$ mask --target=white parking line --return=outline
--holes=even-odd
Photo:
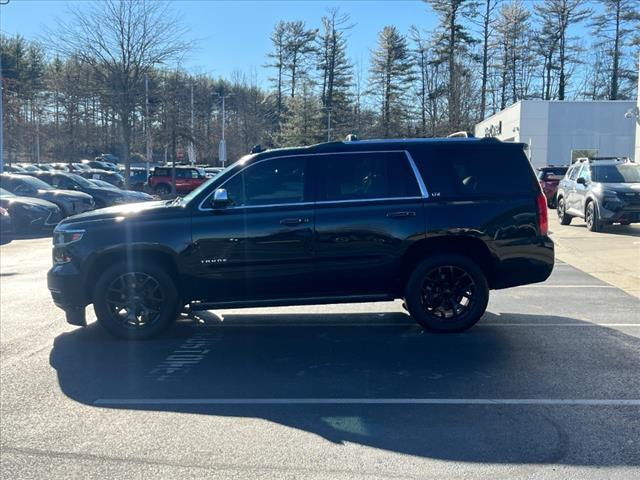
[[[514,287],[515,288],[557,288],[570,288],[574,289],[579,288],[595,288],[614,289],[619,288],[611,285],[563,285],[548,284],[546,285],[525,285]]]
[[[412,322],[362,323],[350,323],[346,322],[342,323],[288,323],[276,322],[270,323],[266,322],[262,323],[230,323],[222,322],[218,324],[209,324],[214,327],[235,328],[272,327],[400,327],[409,327],[413,326],[418,327],[416,323]],[[582,323],[479,323],[473,328],[486,327],[640,327],[640,323],[598,323],[584,322]]]
[[[93,404],[97,406],[142,406],[165,405],[301,405],[521,405],[536,406],[554,405],[571,406],[640,406],[640,399],[540,399],[536,398],[526,399],[454,398],[134,398],[128,399],[124,398],[96,399]]]

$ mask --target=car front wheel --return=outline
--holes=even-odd
[[[175,283],[169,274],[160,267],[149,263],[129,267],[125,262],[108,268],[99,278],[95,286],[93,298],[94,309],[99,323],[112,334],[118,337],[128,339],[144,339],[152,337],[163,331],[176,320],[180,309],[179,295]]]
[[[486,278],[480,267],[470,259],[464,256],[452,254],[441,254],[422,261],[412,273],[407,284],[405,294],[405,303],[410,314],[424,328],[438,332],[460,332],[472,327],[483,315],[488,304],[489,290]]]
[[[573,217],[566,213],[566,205],[564,197],[560,197],[557,201],[557,212],[558,218],[562,226],[563,225],[569,225]]]
[[[598,211],[594,202],[590,201],[586,206],[585,215],[585,221],[587,225],[588,230],[593,232],[597,232],[601,231],[603,226],[601,221],[599,217]]]

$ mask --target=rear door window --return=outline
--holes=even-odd
[[[350,153],[313,157],[318,169],[317,190],[317,201],[340,201],[411,197],[421,196],[417,181],[404,152],[368,152],[366,153]]]
[[[524,151],[515,145],[486,146],[436,145],[413,154],[428,191],[431,198],[455,198],[530,194],[538,191],[538,182]]]

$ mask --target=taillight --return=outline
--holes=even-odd
[[[540,193],[537,198],[538,222],[539,229],[541,235],[548,235],[548,215],[547,202],[546,198],[543,193]]]

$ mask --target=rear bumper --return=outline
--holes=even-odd
[[[548,279],[553,270],[555,260],[554,243],[548,236],[543,236],[534,244],[514,244],[507,246],[502,246],[503,254],[494,269],[490,284],[491,289],[500,289],[542,282]]]

